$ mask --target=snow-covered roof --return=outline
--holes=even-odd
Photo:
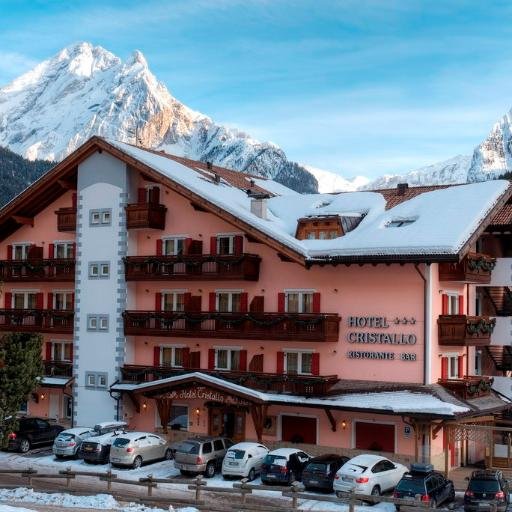
[[[386,412],[393,414],[429,414],[439,416],[450,416],[470,412],[470,408],[444,401],[434,395],[424,392],[406,391],[355,393],[329,396],[322,398],[317,398],[283,394],[267,393],[249,388],[209,375],[198,372],[193,372],[170,377],[155,381],[138,384],[128,383],[118,383],[113,385],[111,389],[115,391],[142,391],[148,388],[170,384],[178,384],[182,381],[196,379],[206,385],[211,384],[225,388],[243,396],[264,402],[329,408],[371,410]]]
[[[108,143],[206,200],[308,259],[338,258],[360,256],[386,256],[457,255],[504,195],[510,185],[508,181],[498,180],[452,187],[426,192],[387,210],[383,194],[376,192],[354,192],[338,194],[297,194],[281,185],[263,180],[256,180],[259,186],[280,195],[267,199],[268,215],[263,219],[252,213],[250,208],[251,200],[244,190],[231,185],[223,179],[219,183],[181,163],[156,153],[109,139]],[[299,217],[334,215],[365,216],[357,227],[343,236],[328,240],[296,240],[295,233]],[[395,221],[406,220],[400,227]]]
[[[66,387],[71,380],[72,382],[73,378],[71,377],[55,377],[45,376],[41,378],[40,382],[40,386],[45,387],[43,386],[56,387]]]

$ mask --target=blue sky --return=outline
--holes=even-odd
[[[219,122],[280,145],[291,159],[351,176],[361,173],[370,177],[405,171],[460,154],[468,154],[489,132],[494,122],[512,106],[512,1],[407,0],[254,0],[82,1],[0,0],[0,81],[2,85],[69,44],[82,40],[101,45],[125,60],[135,48],[143,51],[153,72],[179,100]]]

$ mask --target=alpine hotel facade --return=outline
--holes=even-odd
[[[125,419],[131,428],[164,431],[178,439],[195,433],[224,434],[236,440],[258,439],[265,443],[300,443],[311,451],[359,449],[398,454],[407,460],[428,460],[440,467],[451,467],[483,458],[486,447],[476,441],[464,442],[448,436],[449,429],[461,424],[487,424],[507,413],[511,401],[493,389],[493,380],[512,369],[509,309],[510,267],[507,242],[511,223],[508,182],[499,181],[453,187],[407,188],[373,192],[301,196],[272,181],[173,156],[94,137],[0,210],[0,279],[3,285],[0,330],[40,332],[44,337],[45,378],[27,401],[28,413],[83,426],[112,419]]]

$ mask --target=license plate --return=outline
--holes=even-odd
[[[344,476],[342,478],[343,481],[347,482],[351,482],[354,480],[350,477]]]
[[[118,458],[111,458],[111,461],[114,462],[118,462],[121,460]]]
[[[84,447],[84,451],[88,452],[92,452],[93,450],[93,448],[91,447],[86,447],[88,446]]]
[[[312,484],[317,484],[320,482],[317,480],[310,480],[309,483]]]
[[[238,463],[234,462],[229,462],[229,464],[228,462],[229,466],[238,466]]]
[[[267,473],[266,478],[271,479],[275,479],[276,477],[276,475],[272,474],[268,474]]]

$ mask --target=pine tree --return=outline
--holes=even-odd
[[[30,333],[8,333],[0,339],[0,427],[5,433],[14,430],[17,426],[16,415],[22,405],[37,386],[43,374],[43,367],[41,354],[43,341],[41,335]],[[2,436],[0,443],[4,445],[8,442],[6,436]]]

